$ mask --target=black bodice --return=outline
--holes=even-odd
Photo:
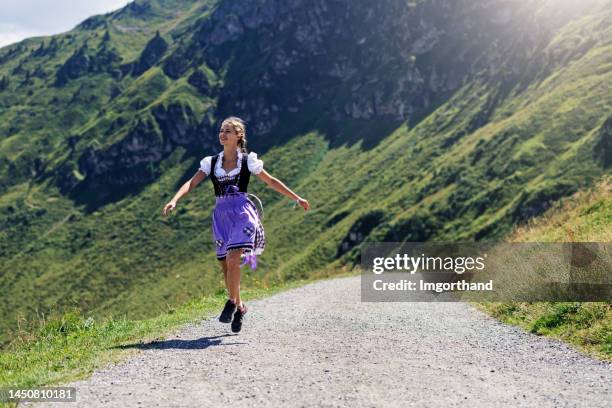
[[[219,197],[237,190],[237,191],[246,193],[250,177],[250,172],[248,168],[248,155],[245,153],[242,154],[241,168],[238,174],[231,176],[216,177],[215,172],[216,164],[220,157],[220,153],[212,157],[211,164],[210,178],[214,187],[215,196]],[[236,186],[232,188],[229,186]]]

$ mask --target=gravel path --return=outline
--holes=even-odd
[[[261,300],[248,302],[249,309],[241,334],[233,335],[229,327],[212,319],[184,327],[166,340],[148,345],[128,361],[96,372],[88,379],[68,384],[77,387],[77,403],[69,406],[88,407],[128,407],[279,406],[401,406],[436,407],[468,406],[609,407],[612,400],[612,364],[589,359],[559,342],[526,333],[517,328],[502,324],[464,303],[361,303],[359,276],[318,282]],[[53,403],[48,407],[57,407],[63,404]]]

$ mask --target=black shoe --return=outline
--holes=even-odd
[[[233,319],[231,325],[232,332],[237,333],[241,331],[243,318],[247,311],[246,305],[243,302],[243,307],[242,309],[238,308],[234,314]]]
[[[220,316],[219,317],[219,321],[223,323],[229,323],[232,321],[232,317],[234,313],[236,310],[236,306],[232,301],[228,299]]]

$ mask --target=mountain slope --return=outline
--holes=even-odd
[[[151,315],[192,296],[216,291],[221,285],[210,235],[211,186],[205,185],[183,200],[174,216],[162,220],[159,211],[179,186],[197,170],[198,160],[219,150],[215,128],[223,117],[234,113],[248,119],[248,147],[262,156],[266,169],[309,200],[314,209],[306,213],[292,210],[289,202],[254,179],[250,189],[264,201],[268,247],[256,272],[247,274],[245,284],[314,275],[327,266],[358,261],[359,244],[366,240],[397,241],[495,239],[609,171],[612,118],[611,1],[399,1],[229,1],[137,1],[116,12],[90,18],[68,33],[44,39],[31,39],[0,50],[0,236],[0,291],[6,300],[1,317],[6,329],[18,319],[72,305],[102,313],[127,313],[131,317]]]

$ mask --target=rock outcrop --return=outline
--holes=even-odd
[[[149,41],[140,56],[138,60],[133,64],[132,75],[136,76],[140,75],[159,62],[168,48],[168,43],[163,39],[158,30],[155,36]]]

